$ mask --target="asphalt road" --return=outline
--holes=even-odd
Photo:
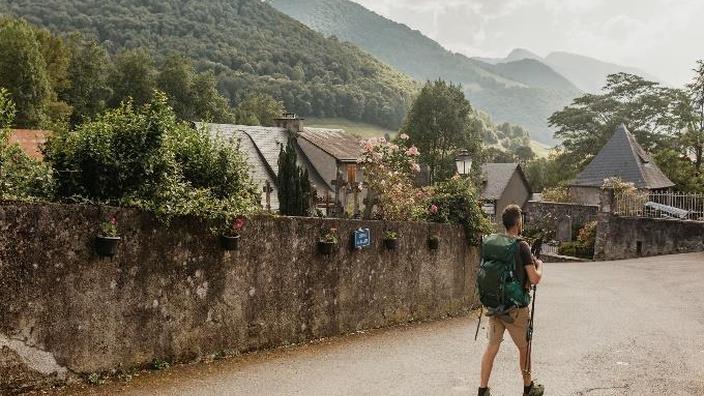
[[[534,374],[546,387],[547,395],[704,395],[704,253],[625,261],[582,264],[547,264],[543,282],[538,289],[534,346]],[[144,374],[128,383],[119,382],[96,387],[64,390],[63,394],[200,395],[475,395],[478,381],[479,361],[487,339],[483,331],[477,343],[473,341],[476,318],[461,318],[371,332],[320,342],[315,344],[205,363],[175,367],[159,372]],[[520,395],[521,389],[516,350],[508,337],[496,362],[491,384],[493,396]]]

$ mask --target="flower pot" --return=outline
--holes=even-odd
[[[239,243],[240,237],[239,235],[233,236],[222,235],[221,238],[221,245],[224,250],[229,251],[234,251],[239,250]]]
[[[112,257],[116,255],[118,245],[122,238],[118,236],[114,237],[99,236],[96,237],[95,246],[97,254],[102,257]]]
[[[385,246],[387,250],[396,250],[398,246],[398,239],[384,239],[384,246]]]
[[[429,238],[427,242],[429,250],[438,250],[440,241],[438,238]]]
[[[318,249],[321,254],[326,255],[330,255],[334,253],[337,249],[337,243],[335,242],[319,241],[318,244]]]

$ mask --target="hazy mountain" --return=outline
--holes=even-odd
[[[477,57],[472,59],[500,66],[523,60],[538,61],[555,70],[582,90],[586,92],[595,93],[599,92],[605,84],[608,75],[623,72],[637,75],[653,81],[659,81],[659,79],[638,68],[625,66],[606,62],[593,58],[581,55],[564,52],[553,52],[544,58],[530,51],[523,49],[515,49],[505,58],[483,58]]]
[[[619,65],[598,60],[590,57],[564,52],[553,52],[544,59],[546,63],[576,84],[578,87],[587,92],[595,93],[601,90],[605,84],[607,75],[623,72],[638,75],[646,79],[653,81],[660,81],[659,79],[638,68]]]
[[[60,33],[78,31],[101,42],[113,53],[128,48],[144,47],[157,54],[180,53],[193,59],[200,69],[212,70],[216,76],[220,90],[235,103],[251,93],[268,93],[283,101],[288,109],[304,115],[323,117],[343,117],[395,128],[400,126],[417,86],[408,76],[394,70],[353,45],[325,37],[258,0],[113,0],[104,2],[92,0],[0,0],[0,14],[23,17],[30,22]]]
[[[555,111],[570,103],[581,91],[557,72],[536,62],[525,62],[520,53],[516,54],[517,62],[506,65],[495,65],[448,51],[436,42],[417,31],[381,16],[352,1],[344,0],[268,0],[273,6],[323,34],[334,36],[357,45],[379,59],[419,80],[430,80],[440,78],[463,85],[467,95],[473,105],[487,112],[498,122],[506,121],[527,127],[535,138],[544,142],[552,142],[552,132],[546,127],[546,120]]]

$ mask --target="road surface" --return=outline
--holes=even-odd
[[[547,395],[704,395],[704,254],[690,254],[616,262],[546,265],[544,282],[538,288],[534,356],[534,374],[546,387]],[[475,395],[478,381],[479,360],[487,339],[483,331],[477,343],[473,341],[476,318],[469,317],[369,332],[298,347],[198,364],[174,367],[163,371],[143,374],[128,383],[119,381],[101,386],[65,389],[59,394],[98,395],[409,395]],[[520,395],[521,389],[516,350],[508,337],[496,362],[491,384],[493,396]]]

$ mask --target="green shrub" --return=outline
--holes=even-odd
[[[585,246],[582,242],[576,241],[578,242],[565,242],[561,243],[558,250],[558,254],[566,256],[583,258],[588,259],[592,259],[594,255],[594,247]]]
[[[474,186],[469,178],[455,177],[440,183],[427,192],[428,196],[428,206],[427,221],[440,223],[459,224],[463,226],[471,243],[475,244],[479,243],[479,236],[492,232],[493,227],[480,205]]]
[[[0,199],[20,199],[25,200],[34,198],[49,199],[53,196],[54,182],[51,169],[43,163],[28,156],[19,145],[9,143],[10,126],[14,121],[14,117],[16,113],[15,106],[7,90],[0,88]]]
[[[550,202],[563,203],[567,203],[571,202],[571,200],[568,188],[564,187],[555,187],[553,188],[545,189],[542,194],[543,201]]]
[[[175,215],[193,215],[220,221],[251,212],[258,206],[259,195],[250,177],[246,161],[234,143],[212,136],[204,129],[193,129],[186,123],[177,121],[174,111],[166,104],[166,96],[157,92],[154,102],[137,109],[127,102],[77,127],[76,131],[59,133],[51,139],[46,150],[46,159],[53,167],[58,177],[57,196],[62,199],[75,199],[117,205],[135,206],[155,212],[162,220],[168,220]]]

